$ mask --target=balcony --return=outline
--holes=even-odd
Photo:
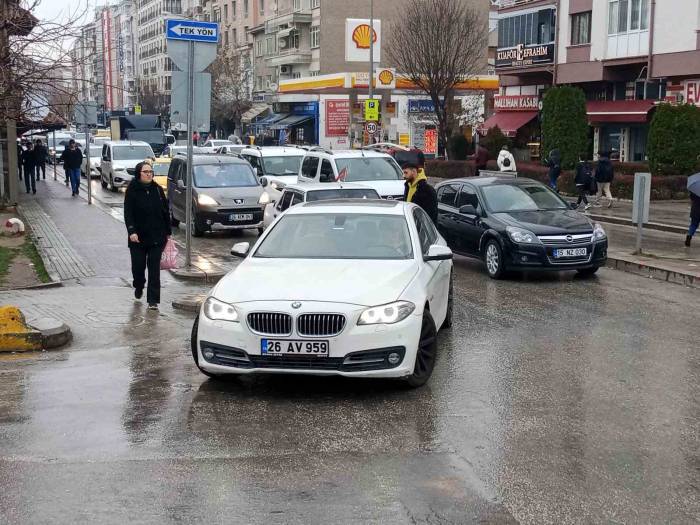
[[[524,6],[540,0],[500,0],[498,7],[499,9],[503,9],[515,7]]]
[[[275,33],[282,27],[290,27],[301,24],[312,24],[312,13],[310,0],[303,0],[295,2],[296,6],[285,10],[280,10],[276,17],[271,18],[265,22],[265,34],[271,34]]]
[[[264,57],[268,67],[273,67],[298,64],[309,64],[312,60],[312,56],[311,49],[295,48],[281,50],[278,54]]]

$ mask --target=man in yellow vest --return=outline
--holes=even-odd
[[[420,173],[418,166],[414,163],[407,162],[403,164],[403,172],[405,183],[404,200],[415,204],[421,207],[430,217],[435,225],[437,224],[438,214],[438,208],[437,197],[435,189],[430,185],[424,172]]]

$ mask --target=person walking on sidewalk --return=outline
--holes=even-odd
[[[584,204],[584,210],[590,209],[590,204],[588,203],[587,194],[589,193],[593,180],[592,168],[589,161],[581,156],[579,158],[579,162],[576,167],[575,176],[575,185],[578,193],[577,208],[580,208],[582,203]]]
[[[475,175],[479,176],[481,170],[486,170],[488,161],[489,154],[487,148],[480,144],[478,145],[474,154],[468,157],[468,160],[474,160],[475,164]]]
[[[549,152],[549,154],[545,162],[549,169],[548,173],[549,181],[549,186],[554,190],[558,192],[557,181],[561,173],[561,154],[559,149],[555,148]]]
[[[514,157],[509,151],[507,145],[503,145],[497,159],[497,164],[501,172],[516,172],[516,165]]]
[[[36,154],[32,143],[30,141],[22,154],[22,162],[24,173],[24,177],[26,193],[29,194],[31,190],[32,194],[36,194],[36,186],[35,182],[36,178]]]
[[[71,185],[72,192],[72,196],[76,196],[79,194],[80,176],[80,172],[83,159],[83,154],[77,147],[75,140],[71,139],[67,149],[65,149],[61,156],[61,160],[62,160]]]
[[[435,189],[428,183],[427,176],[423,173],[419,174],[417,165],[413,163],[408,162],[403,164],[402,168],[405,181],[404,201],[411,202],[419,206],[426,212],[436,226],[437,225],[438,215],[438,208],[437,195]]]
[[[20,140],[18,138],[17,143],[17,160],[18,168],[19,180],[22,180],[23,164],[23,158],[24,148],[23,148]]]
[[[598,165],[595,172],[595,179],[598,187],[595,206],[601,206],[600,202],[604,191],[608,201],[608,208],[612,207],[613,199],[610,188],[614,177],[614,169],[607,152],[599,152],[599,158]]]
[[[35,143],[36,161],[36,179],[40,181],[40,171],[42,176],[41,179],[46,180],[46,164],[48,157],[48,151],[46,147],[43,143],[41,139],[37,139]]]
[[[153,169],[148,163],[142,162],[136,165],[134,178],[127,187],[124,204],[124,216],[128,234],[128,245],[130,250],[134,292],[136,298],[141,299],[146,281],[146,269],[148,270],[147,293],[148,309],[156,310],[160,301],[160,268],[161,256],[171,231],[167,199],[162,188],[153,181]]]
[[[700,196],[690,192],[691,205],[690,218],[690,223],[687,236],[686,235],[685,246],[690,247],[692,238],[698,229],[700,225]]]

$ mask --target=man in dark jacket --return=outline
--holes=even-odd
[[[481,170],[486,170],[489,156],[488,149],[482,145],[478,145],[476,150],[474,154],[468,157],[469,160],[475,160],[475,175],[479,176]]]
[[[24,172],[24,177],[26,193],[29,194],[31,190],[32,194],[36,194],[35,176],[36,174],[36,156],[33,145],[30,141],[22,154],[22,164]]]
[[[75,140],[71,139],[67,149],[65,149],[60,158],[62,162],[70,180],[72,192],[72,196],[76,196],[79,194],[80,174],[83,158],[83,154],[77,147]]]
[[[405,181],[404,201],[411,202],[421,207],[429,216],[435,225],[437,224],[438,216],[438,210],[437,195],[435,190],[428,182],[426,175],[423,173],[419,174],[417,165],[413,163],[405,163],[403,166],[403,172]]]
[[[22,180],[23,164],[23,158],[22,160],[24,150],[19,140],[18,139],[17,146],[17,160],[18,168],[19,180]]]
[[[48,156],[48,151],[46,147],[43,143],[41,139],[37,139],[35,142],[36,168],[36,179],[39,180],[40,178],[40,171],[41,173],[41,177],[44,181],[46,178],[46,163]]]
[[[613,198],[611,194],[610,187],[614,177],[614,169],[607,152],[599,152],[599,159],[595,174],[595,179],[598,186],[598,190],[596,196],[596,201],[595,206],[600,206],[600,201],[604,191],[608,200],[608,208],[612,207],[613,202]]]
[[[549,175],[549,185],[553,190],[558,191],[557,181],[561,173],[561,154],[559,149],[555,148],[556,149],[551,150],[545,163],[549,168],[548,177]]]
[[[592,169],[589,161],[581,156],[579,158],[579,162],[576,167],[575,176],[575,184],[578,194],[577,208],[580,207],[583,202],[586,210],[590,208],[587,197],[590,190],[593,178],[592,173]]]

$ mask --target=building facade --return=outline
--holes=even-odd
[[[495,103],[497,113],[484,125],[484,129],[496,125],[522,145],[526,142],[537,142],[539,134],[538,107],[543,93],[550,85],[576,85],[586,94],[588,119],[591,126],[592,155],[604,150],[622,161],[643,161],[646,157],[646,143],[649,124],[655,106],[662,101],[700,103],[696,95],[700,77],[700,0],[677,0],[672,2],[652,0],[501,0],[499,7],[496,70],[500,76],[501,88]]]

